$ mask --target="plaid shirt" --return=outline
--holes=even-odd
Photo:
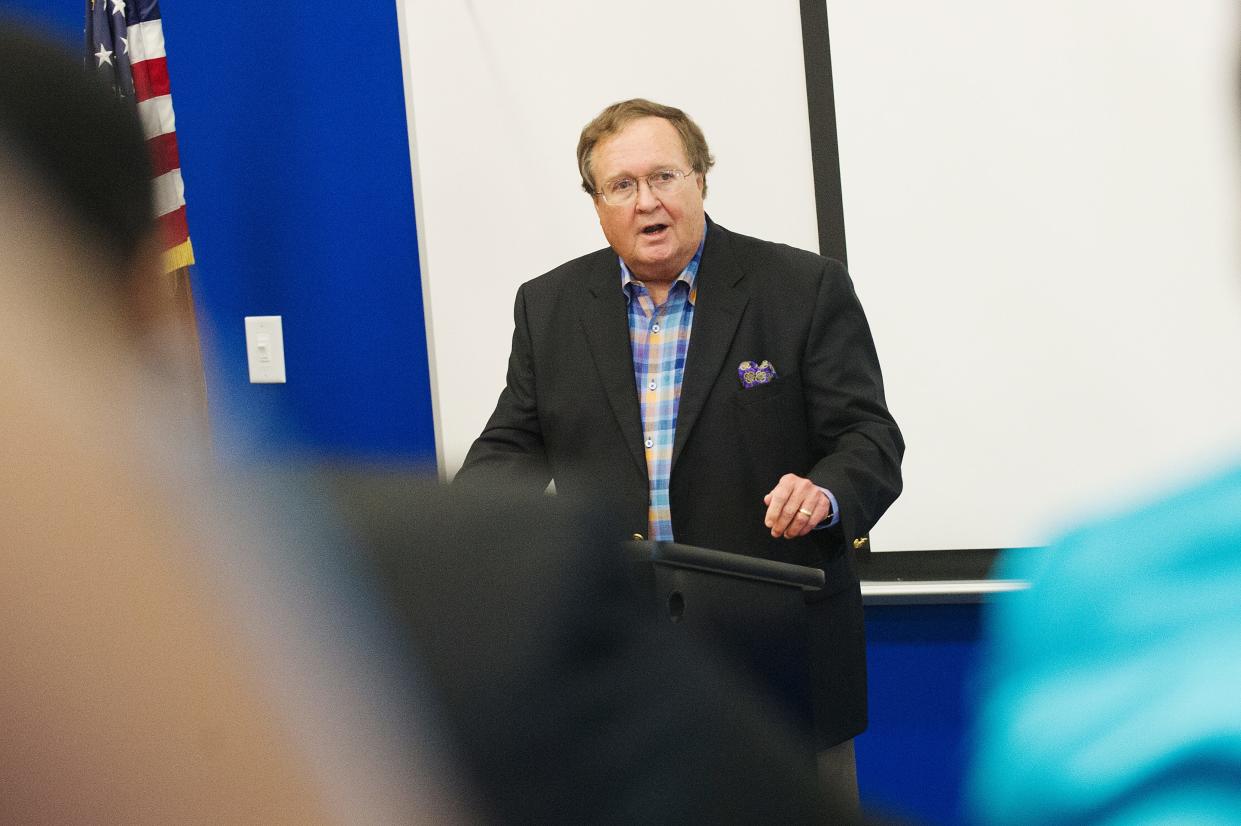
[[[648,539],[660,541],[673,541],[669,496],[670,469],[680,395],[696,299],[695,282],[703,248],[701,241],[695,256],[674,282],[664,303],[657,307],[645,285],[633,277],[624,262],[620,262],[623,289],[627,299],[629,328],[635,380],[639,398],[650,489],[648,520]]]

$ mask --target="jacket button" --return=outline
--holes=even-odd
[[[640,533],[633,533],[631,538],[635,541],[644,541],[644,536]]]
[[[853,540],[852,544],[853,544],[854,549],[860,549],[864,547],[868,542],[868,537],[861,537]]]

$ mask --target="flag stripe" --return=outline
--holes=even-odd
[[[157,177],[180,167],[178,141],[175,133],[167,133],[147,139],[147,146],[151,157],[152,167],[152,176]]]
[[[164,95],[137,103],[137,111],[142,125],[144,136],[149,139],[159,135],[175,132],[175,118],[170,95]]]
[[[163,255],[164,273],[172,273],[180,269],[188,267],[195,263],[194,255],[191,241],[187,238],[184,242],[170,249],[164,251]]]
[[[142,102],[155,97],[170,95],[170,85],[166,58],[154,58],[132,64],[132,74],[136,101]]]
[[[127,34],[130,61],[133,63],[166,57],[164,37],[162,29],[162,20],[153,20],[129,26]]]
[[[152,180],[152,187],[155,205],[155,215],[162,216],[172,212],[185,204],[184,195],[184,187],[180,170],[175,169]]]
[[[186,218],[186,209],[184,205],[158,218],[160,236],[165,249],[170,249],[188,239],[188,226]]]

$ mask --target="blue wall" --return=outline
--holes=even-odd
[[[866,610],[870,727],[856,742],[860,791],[865,806],[929,824],[968,823],[962,797],[965,770],[972,745],[970,734],[974,724],[974,678],[981,654],[984,607],[978,604],[949,605],[869,606]]]
[[[395,2],[332,4],[270,0],[246,5],[244,19],[230,5],[164,0],[165,27],[192,236],[198,260],[194,285],[205,332],[213,343],[209,388],[221,448],[249,451],[254,444],[275,454],[304,453],[434,463],[434,443]],[[868,608],[871,727],[856,743],[863,801],[934,824],[961,823],[960,792],[969,725],[968,688],[976,662],[981,623],[978,606],[911,606]],[[289,384],[249,385],[244,352],[244,315],[283,315]],[[0,0],[0,8],[30,14],[79,49],[85,12],[78,0]],[[224,410],[240,420],[241,428],[224,427]],[[247,433],[240,443],[222,434]]]

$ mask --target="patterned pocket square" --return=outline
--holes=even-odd
[[[776,370],[769,361],[764,360],[756,364],[752,361],[744,361],[739,364],[738,375],[743,388],[748,389],[767,384],[777,378]]]

